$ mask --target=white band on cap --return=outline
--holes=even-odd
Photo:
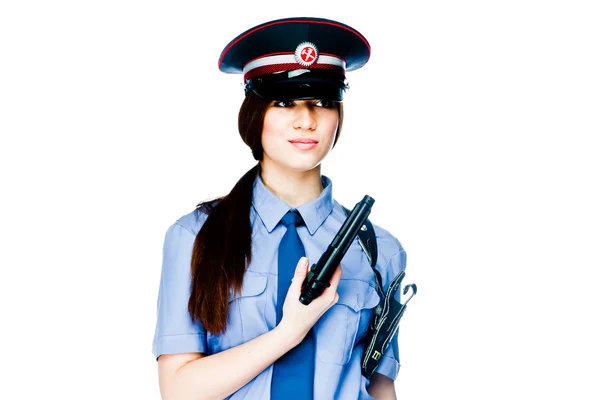
[[[282,70],[290,70],[289,65],[294,64],[298,66],[298,69],[308,68],[298,63],[294,54],[282,54],[270,56],[262,57],[249,62],[243,68],[244,77],[253,70],[264,67],[273,66],[275,70],[277,65],[282,65]],[[346,64],[344,60],[338,57],[320,54],[317,60],[310,68],[317,68],[325,66],[339,67],[345,71]],[[289,66],[284,68],[283,65]]]

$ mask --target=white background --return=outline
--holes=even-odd
[[[334,180],[334,198],[351,208],[366,193],[377,199],[370,218],[397,236],[409,253],[405,283],[416,282],[419,290],[402,319],[400,343],[402,367],[396,384],[400,399],[599,399],[598,336],[600,213],[598,135],[600,131],[600,14],[593,1],[421,1],[381,2],[269,1],[244,3],[175,1],[14,1],[0,5],[0,77],[1,271],[0,288],[2,364],[0,399],[159,399],[156,366],[151,350],[164,234],[168,226],[202,200],[226,193],[255,162],[237,132],[237,112],[243,98],[240,76],[220,73],[216,64],[222,48],[239,33],[261,22],[291,16],[315,16],[336,19],[359,29],[372,45],[371,59],[363,69],[348,74],[351,88],[345,98],[346,117],[340,142],[323,163],[323,172]]]

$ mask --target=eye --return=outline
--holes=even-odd
[[[332,108],[333,106],[333,101],[329,100],[319,99],[314,102],[314,105],[317,107],[328,108]]]
[[[293,102],[288,100],[285,100],[281,101],[274,101],[273,104],[274,107],[289,107],[293,106]]]

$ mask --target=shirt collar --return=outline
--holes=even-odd
[[[275,228],[281,219],[292,207],[279,198],[265,186],[259,173],[255,180],[253,188],[253,205],[269,233]],[[321,179],[324,189],[316,199],[297,207],[297,209],[302,217],[311,235],[313,235],[322,224],[333,209],[332,186],[332,181],[326,176],[322,174]]]

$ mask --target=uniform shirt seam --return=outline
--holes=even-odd
[[[193,232],[188,228],[183,225],[179,222],[175,222],[174,225],[177,225],[182,228],[188,232],[192,235],[195,236]]]
[[[405,253],[405,252],[404,248],[396,253],[388,259],[384,268],[382,272],[386,271],[392,260],[397,257],[403,253]]]

